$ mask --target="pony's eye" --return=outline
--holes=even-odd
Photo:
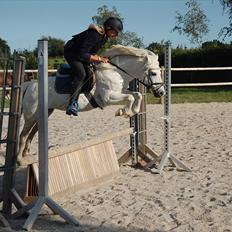
[[[153,76],[156,76],[157,75],[156,72],[152,71],[151,70],[149,74]]]

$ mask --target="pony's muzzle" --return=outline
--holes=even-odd
[[[151,90],[154,96],[158,98],[164,96],[165,94],[166,93],[164,88],[163,85],[155,85],[157,86],[153,86],[152,85]]]

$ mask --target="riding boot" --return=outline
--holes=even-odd
[[[69,115],[79,116],[78,115],[78,113],[80,110],[79,104],[75,95],[74,97],[72,97],[66,110],[66,114]]]
[[[69,102],[69,104],[66,110],[66,114],[71,115],[78,116],[78,111],[79,113],[80,109],[78,101],[79,95],[81,91],[82,82],[80,81],[75,81],[75,83],[73,83],[71,89],[71,94],[72,92],[71,98]]]

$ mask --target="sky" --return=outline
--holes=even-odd
[[[65,41],[69,40],[73,35],[85,30],[92,21],[92,16],[97,15],[97,9],[105,4],[111,10],[114,5],[124,19],[124,27],[125,31],[135,32],[138,37],[142,38],[146,47],[153,42],[170,41],[174,47],[180,45],[188,47],[197,47],[198,45],[190,43],[187,37],[171,31],[175,24],[175,17],[177,11],[183,14],[188,10],[185,4],[187,0],[0,0],[0,38],[6,41],[12,50],[33,50],[37,45],[37,41],[43,36],[50,36],[61,39]],[[209,24],[209,34],[205,37],[203,42],[217,39],[222,40],[218,36],[220,29],[224,26],[229,25],[229,17],[223,10],[219,0],[197,0],[210,21]],[[231,43],[231,38],[227,38],[224,42]]]

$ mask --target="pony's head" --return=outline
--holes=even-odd
[[[145,59],[147,59],[146,65],[147,67],[145,73],[145,78],[144,82],[145,82],[148,88],[150,88],[155,97],[160,97],[164,95],[165,95],[165,91],[164,84],[161,77],[161,71],[159,66],[158,55],[156,55],[152,52],[148,50],[146,50],[147,54],[145,57]]]
[[[158,56],[149,50],[136,48],[134,47],[118,45],[114,45],[108,50],[104,54],[104,56],[110,57],[119,68],[124,69],[129,76],[134,77],[138,79],[142,82],[149,88],[151,89],[155,97],[160,97],[164,95],[165,91],[161,77],[161,73],[159,65]]]

